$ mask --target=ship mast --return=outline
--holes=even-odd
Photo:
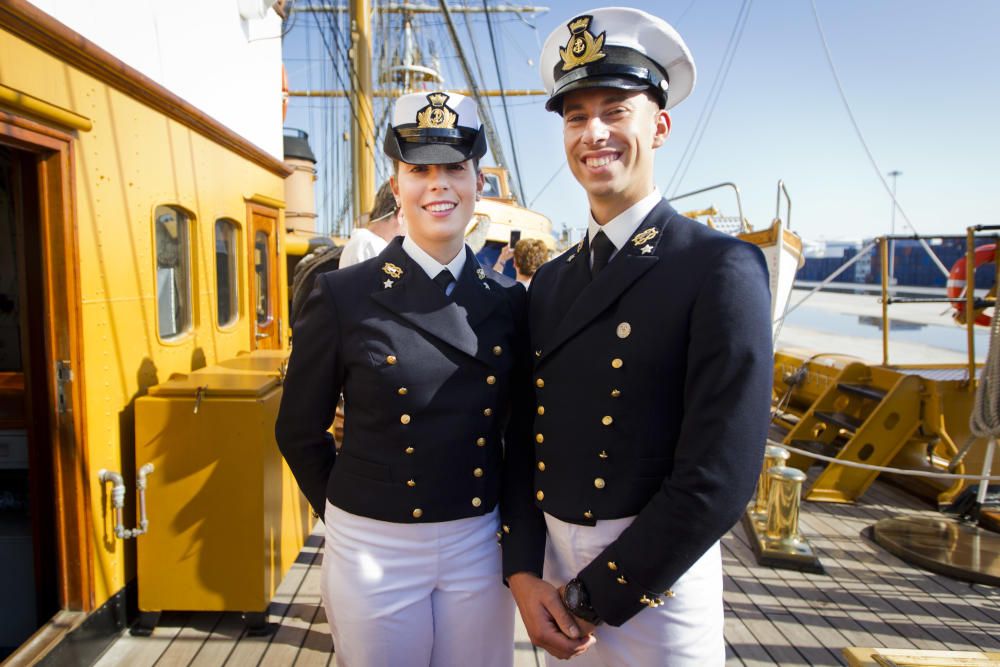
[[[354,182],[354,210],[356,219],[373,208],[375,189],[375,160],[376,154],[372,92],[373,88],[371,72],[371,14],[369,0],[350,0],[351,44],[350,58],[351,68],[351,78],[355,92],[355,112],[352,116],[352,155]]]

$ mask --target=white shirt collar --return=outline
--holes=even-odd
[[[602,230],[615,246],[615,253],[623,247],[633,235],[640,224],[659,202],[663,197],[655,186],[651,193],[604,225],[599,225],[591,213],[588,228],[588,242],[592,244],[595,235]]]
[[[466,261],[466,252],[464,244],[453,260],[446,265],[440,263],[415,243],[409,236],[405,236],[402,243],[402,248],[412,260],[418,264],[432,280],[444,269],[449,270],[457,282]]]

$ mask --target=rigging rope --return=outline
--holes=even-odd
[[[483,4],[486,17],[486,21],[499,85],[501,99],[507,126],[511,149],[513,154],[513,162],[521,204],[523,205],[526,201],[523,188],[523,182],[521,172],[519,167],[518,152],[515,145],[502,75],[494,37],[491,15],[487,0],[483,0]]]
[[[704,135],[721,93],[747,22],[752,0],[743,0],[721,62],[720,67],[692,133],[677,165],[664,191],[676,195],[699,146]]]
[[[879,180],[905,223],[915,235],[941,273],[947,278],[950,272],[933,251],[927,241],[920,237],[918,232],[896,199],[895,195],[887,182],[866,141],[849,103],[836,68],[834,64],[827,40],[818,13],[815,0],[810,0],[813,14],[827,61],[834,79],[839,94],[857,136]]]

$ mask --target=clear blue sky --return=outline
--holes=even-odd
[[[831,51],[854,114],[882,171],[899,170],[898,199],[914,225],[923,233],[961,233],[968,224],[1000,224],[996,199],[1000,192],[1000,131],[996,128],[1000,98],[1000,3],[995,0],[815,0]],[[853,130],[825,58],[809,0],[781,1],[757,0],[751,4],[745,29],[707,128],[682,182],[669,192],[684,192],[724,181],[735,181],[743,192],[745,212],[755,226],[765,226],[774,214],[776,182],[783,178],[793,198],[792,227],[807,239],[867,237],[889,230],[891,203]],[[681,0],[629,3],[674,23],[692,50],[698,69],[698,83],[692,96],[672,111],[673,133],[657,154],[657,185],[665,191],[720,73],[720,66],[743,0]],[[565,168],[542,193],[541,188],[563,163],[560,117],[544,111],[542,98],[510,98],[509,109],[527,199],[559,227],[584,228],[587,214],[586,196]],[[538,48],[550,31],[591,6],[562,0],[545,4],[551,11],[528,20],[535,28],[509,16],[493,24],[506,88],[541,88],[537,72]],[[292,89],[336,87],[336,73],[318,70],[323,53],[315,33],[307,37],[309,22],[302,17],[284,41]],[[287,125],[306,128],[321,143],[330,117],[318,100],[292,99]],[[473,20],[474,46],[463,34],[467,49],[475,48],[485,71],[486,87],[497,87],[485,21],[480,17]],[[722,193],[677,204],[681,210],[715,204],[726,213],[736,214],[732,196]],[[448,85],[465,87],[453,60],[443,59]],[[493,99],[494,113],[509,156],[509,139],[500,102]],[[336,174],[321,165],[320,191]],[[440,25],[429,24],[438,44],[445,40]],[[333,161],[335,148],[317,149]]]

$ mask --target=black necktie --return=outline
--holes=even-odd
[[[447,296],[449,284],[450,286],[454,280],[452,273],[447,269],[443,269],[433,280],[445,293]]]
[[[594,237],[591,246],[591,253],[593,261],[592,266],[592,276],[596,277],[600,272],[608,264],[615,249],[614,245],[601,229]]]

